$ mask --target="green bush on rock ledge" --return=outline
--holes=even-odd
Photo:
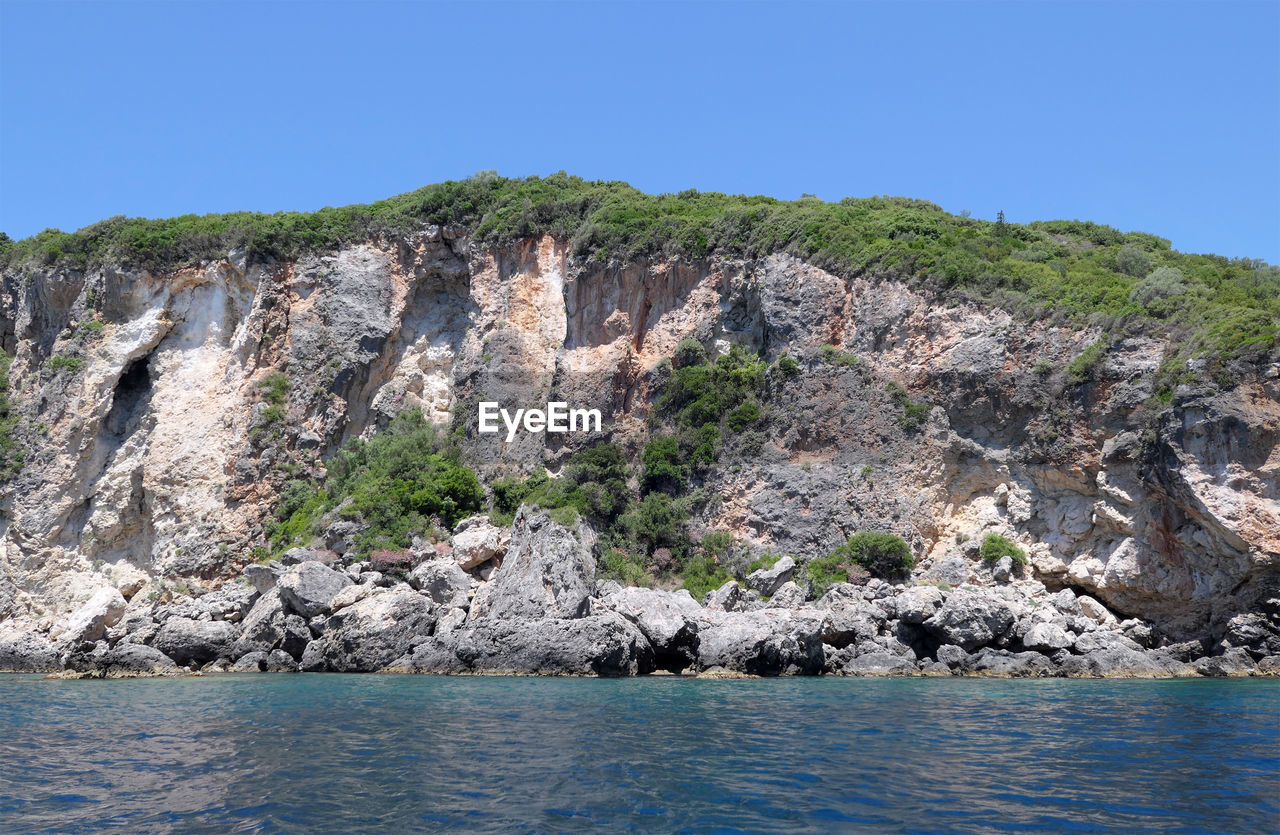
[[[280,552],[319,533],[321,518],[332,515],[362,523],[366,529],[357,536],[354,550],[358,556],[368,556],[373,550],[409,548],[413,537],[429,533],[436,520],[450,529],[459,519],[483,509],[484,493],[473,471],[461,464],[458,450],[447,442],[442,432],[418,412],[410,412],[397,417],[387,428],[368,440],[356,439],[345,445],[328,463],[328,477],[323,484],[293,481],[282,493],[267,532],[273,547]]]
[[[899,579],[907,575],[914,565],[914,559],[909,546],[901,537],[891,534],[865,531],[856,533],[843,545],[836,549],[833,555],[838,555],[854,565],[860,566],[875,577],[886,580]]]
[[[1008,538],[998,534],[988,533],[984,538],[980,550],[980,556],[985,563],[994,563],[1005,556],[1009,556],[1016,565],[1023,566],[1027,565],[1028,559],[1022,548]]]

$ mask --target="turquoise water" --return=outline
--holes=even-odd
[[[1024,681],[963,679],[595,680],[309,675],[275,675],[127,681],[46,681],[33,677],[0,678],[0,831],[352,831],[450,828],[555,831],[584,829],[596,824],[635,830],[935,831],[996,829],[1275,830],[1280,820],[1280,681]]]

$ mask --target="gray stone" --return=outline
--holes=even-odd
[[[1006,583],[1011,580],[1013,573],[1013,559],[1006,554],[1000,558],[992,567],[991,571],[993,579],[998,582]]]
[[[159,650],[152,647],[135,644],[121,644],[109,650],[104,656],[104,677],[113,678],[163,676],[175,675],[180,672],[177,663]]]
[[[1141,651],[1142,647],[1130,638],[1119,632],[1100,630],[1079,635],[1075,640],[1074,648],[1077,653],[1084,654],[1105,650],[1121,649],[1133,652]]]
[[[148,644],[158,628],[158,623],[148,614],[141,612],[130,614],[126,609],[126,613],[117,624],[107,630],[106,638],[109,643],[125,643]]]
[[[1081,595],[1077,599],[1083,614],[1097,623],[1106,626],[1112,626],[1116,624],[1116,618],[1105,606],[1093,598],[1086,595]]]
[[[772,567],[759,569],[751,573],[746,579],[747,585],[761,594],[767,596],[772,596],[783,584],[792,580],[795,572],[795,560],[789,556],[782,556]]]
[[[333,599],[340,591],[352,583],[349,577],[317,562],[311,561],[294,566],[277,581],[277,588],[286,607],[306,619],[328,613]]]
[[[299,665],[296,660],[283,650],[274,650],[267,656],[267,672],[299,672]]]
[[[333,613],[351,605],[376,593],[378,587],[372,584],[360,584],[356,583],[349,586],[340,591],[330,602],[330,608]]]
[[[844,675],[855,676],[889,676],[910,675],[918,673],[918,667],[910,658],[883,650],[876,650],[855,657],[845,664],[841,671]]]
[[[346,554],[352,547],[357,536],[365,530],[365,526],[353,520],[341,519],[334,522],[327,527],[321,537],[328,549],[340,554]]]
[[[840,582],[832,585],[822,597],[814,604],[815,608],[830,608],[836,606],[851,604],[859,605],[867,600],[863,587],[848,582]]]
[[[457,607],[466,608],[477,582],[454,561],[435,560],[417,565],[407,578],[410,585],[428,596],[437,604],[449,608]]]
[[[623,588],[601,600],[600,605],[603,610],[617,612],[637,626],[652,647],[657,668],[679,673],[691,665],[697,657],[698,637],[698,619],[703,610],[686,591],[668,592],[633,587]]]
[[[293,566],[308,562],[318,562],[329,567],[335,562],[336,552],[326,549],[317,549],[297,547],[288,550],[282,556],[280,562],[285,566]]]
[[[954,671],[962,671],[970,668],[976,658],[958,646],[944,644],[939,646],[936,653],[938,661]]]
[[[742,589],[736,581],[730,580],[717,589],[707,593],[703,601],[703,606],[709,610],[730,612],[745,610],[747,599]]]
[[[1133,649],[1117,643],[1079,655],[1063,654],[1055,657],[1059,662],[1059,673],[1073,677],[1095,677],[1156,678],[1191,675],[1194,671],[1188,666],[1164,653]]]
[[[479,598],[473,603],[472,618],[485,617],[508,619],[578,618],[588,615],[596,568],[588,543],[594,536],[584,521],[578,524],[583,541],[572,531],[552,521],[548,513],[522,506],[516,515],[510,547],[483,603]]]
[[[476,516],[460,522],[453,536],[451,558],[461,569],[468,570],[476,568],[492,559],[504,557],[511,541],[511,529],[494,526],[486,516]]]
[[[24,632],[12,632],[0,635],[0,672],[13,673],[42,673],[55,672],[61,668],[59,651],[53,644],[40,635]]]
[[[112,587],[104,587],[95,592],[68,620],[66,627],[58,637],[63,642],[71,644],[102,639],[108,627],[115,625],[126,610],[127,603],[120,591]]]
[[[284,652],[292,658],[299,658],[312,638],[312,631],[307,622],[297,615],[289,614],[284,617],[283,630],[278,649]]]
[[[1260,658],[1270,655],[1280,655],[1280,617],[1260,612],[1249,612],[1234,616],[1228,621],[1223,640],[1224,644],[1231,647],[1246,649],[1254,658]]]
[[[1129,619],[1121,622],[1120,627],[1125,636],[1143,648],[1152,648],[1158,645],[1159,640],[1158,633],[1151,625],[1137,619]]]
[[[877,607],[862,601],[852,605],[834,606],[822,612],[821,633],[822,641],[839,649],[857,643],[864,643],[873,641],[885,624],[885,618],[881,610]]]
[[[253,585],[247,583],[231,582],[224,585],[219,589],[201,598],[200,603],[210,614],[213,619],[240,622],[251,609],[260,594]]]
[[[278,647],[284,635],[285,610],[278,590],[273,587],[259,597],[241,623],[240,632],[232,650],[231,657],[235,659],[254,652],[265,654]]]
[[[768,608],[782,608],[795,609],[803,606],[807,596],[804,590],[793,581],[788,581],[778,588],[771,597],[767,604]]]
[[[302,647],[300,653],[303,669],[322,669],[339,672],[371,672],[379,670],[410,651],[412,639],[429,636],[436,620],[434,604],[427,598],[403,584],[392,589],[383,590],[335,613],[327,620],[322,635]]]
[[[1189,663],[1203,657],[1207,654],[1207,647],[1203,641],[1188,641],[1170,644],[1160,648],[1161,653],[1184,663]]]
[[[1198,674],[1208,677],[1242,677],[1252,675],[1255,669],[1253,659],[1243,648],[1228,649],[1223,655],[1200,658],[1191,665]]]
[[[388,667],[393,671],[457,674],[513,674],[627,676],[651,672],[654,668],[653,650],[636,625],[617,613],[612,611],[580,618],[527,620],[491,618],[472,623],[422,642]]]
[[[249,653],[241,658],[231,667],[230,672],[237,673],[280,672],[296,672],[299,668],[297,662],[282,650],[275,650],[269,653],[259,652]]]
[[[1023,637],[1023,645],[1030,650],[1035,650],[1049,654],[1058,650],[1072,647],[1075,643],[1074,637],[1061,627],[1052,623],[1041,622],[1033,624]]]
[[[1048,597],[1048,602],[1064,615],[1073,616],[1077,616],[1082,615],[1082,611],[1079,601],[1074,592],[1070,589],[1063,589]]]
[[[951,556],[943,559],[925,574],[925,579],[935,582],[948,584],[953,587],[958,587],[968,582],[971,572],[968,562],[964,558],[957,556]]]
[[[703,670],[719,667],[739,673],[766,676],[820,673],[824,665],[821,634],[823,620],[819,613],[809,614],[773,609],[749,612],[705,612],[700,620],[697,666]]]
[[[261,594],[265,594],[276,586],[279,576],[284,572],[280,569],[271,565],[257,564],[252,564],[244,568],[243,576],[254,589]]]
[[[938,612],[923,623],[924,627],[943,641],[959,646],[969,652],[999,640],[1007,633],[1014,622],[1014,614],[1005,602],[975,591],[959,590],[950,594]]]
[[[178,666],[169,658],[155,648],[136,644],[122,644],[112,648],[104,641],[99,641],[88,650],[79,650],[68,653],[65,663],[66,668],[88,678],[128,678],[175,675],[180,672]]]
[[[967,662],[966,669],[976,674],[1016,677],[1031,677],[1052,675],[1054,671],[1053,665],[1043,654],[1029,651],[1016,653],[988,648],[983,649],[976,657]]]
[[[154,646],[180,665],[201,664],[229,656],[236,641],[237,630],[233,624],[223,621],[198,621],[187,618],[170,618],[161,625],[155,636]]]
[[[266,652],[256,651],[248,653],[243,656],[233,664],[230,671],[233,673],[250,673],[265,672],[268,655]]]
[[[467,622],[468,616],[468,612],[462,608],[454,608],[449,610],[438,618],[435,628],[434,634],[439,635],[458,628]]]
[[[936,613],[941,607],[945,599],[943,594],[937,587],[925,585],[911,587],[906,589],[894,598],[894,605],[897,616],[901,621],[911,624],[921,624]]]

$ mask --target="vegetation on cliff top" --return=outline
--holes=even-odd
[[[1275,346],[1280,318],[1280,268],[1254,260],[1175,252],[1166,239],[1088,222],[1057,220],[1022,225],[953,215],[926,201],[891,197],[849,198],[831,204],[810,196],[793,201],[692,191],[651,196],[620,182],[587,181],[561,173],[544,178],[507,179],[486,172],[464,181],[443,182],[379,202],[302,213],[194,215],[162,220],[115,217],[70,234],[51,229],[19,242],[0,236],[0,266],[31,264],[81,269],[113,260],[161,272],[243,250],[251,260],[290,259],[310,251],[329,250],[380,234],[405,234],[431,224],[463,226],[482,245],[504,244],[549,232],[570,239],[574,256],[597,263],[659,257],[701,258],[714,254],[752,258],[785,251],[842,276],[883,275],[905,279],[924,289],[957,298],[971,297],[1006,306],[1026,317],[1102,326],[1112,333],[1167,333],[1196,350],[1212,349],[1226,356],[1255,356]]]

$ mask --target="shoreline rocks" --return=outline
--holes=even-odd
[[[687,591],[668,591],[595,581],[594,533],[583,520],[568,528],[537,508],[521,507],[508,542],[483,517],[466,523],[481,544],[465,559],[435,552],[401,577],[318,560],[247,567],[242,578],[201,596],[126,598],[114,588],[98,590],[58,628],[0,630],[0,672],[41,673],[80,678],[115,678],[219,672],[382,672],[475,675],[635,676],[656,673],[722,678],[816,675],[850,676],[1167,677],[1280,676],[1280,597],[1231,619],[1221,639],[1174,642],[1140,619],[1121,618],[1097,601],[1067,589],[1051,592],[1034,580],[993,578],[989,585],[892,585],[881,580],[833,585],[818,601],[808,601],[787,559],[751,574],[747,590],[733,580],[696,601]]]

